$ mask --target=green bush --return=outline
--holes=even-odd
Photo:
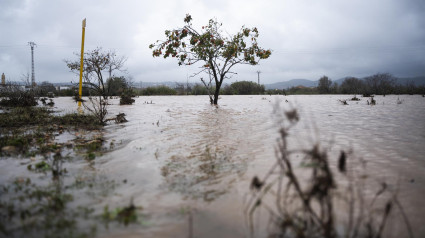
[[[145,88],[138,92],[140,96],[141,95],[147,96],[156,95],[175,95],[177,94],[176,90],[166,86],[160,85],[162,86],[150,87]]]
[[[132,89],[126,89],[122,92],[120,100],[120,105],[130,105],[134,103],[136,101],[132,98],[135,96],[134,93]]]
[[[232,95],[253,95],[264,94],[265,90],[265,89],[264,85],[260,85],[256,83],[249,81],[239,81],[241,82],[236,82],[231,84],[230,86],[226,86],[223,91],[223,94]]]

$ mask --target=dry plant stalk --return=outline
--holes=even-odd
[[[347,168],[348,154],[342,150],[338,160],[338,174],[332,172],[327,152],[316,143],[310,149],[288,150],[288,131],[299,122],[299,115],[296,109],[283,111],[277,103],[274,112],[278,120],[280,138],[275,149],[276,162],[262,180],[255,176],[251,183],[251,196],[245,207],[245,213],[251,233],[254,237],[254,215],[259,212],[260,208],[264,208],[268,211],[270,220],[268,224],[269,230],[269,237],[345,237],[349,238],[362,237],[382,237],[385,226],[391,212],[395,207],[402,213],[409,237],[413,237],[410,225],[395,192],[390,191],[385,183],[381,184],[380,188],[373,198],[366,197],[365,186],[367,178],[365,171],[365,163],[360,159],[357,168]],[[293,159],[297,155],[302,157],[301,168],[294,168]],[[384,200],[383,212],[377,213],[377,199]],[[304,177],[306,172],[310,178]]]

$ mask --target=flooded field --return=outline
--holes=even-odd
[[[121,124],[109,123],[103,132],[105,150],[93,160],[71,159],[62,165],[68,172],[63,183],[68,186],[81,185],[69,190],[74,199],[69,205],[77,210],[81,208],[90,209],[93,216],[104,216],[117,207],[136,206],[138,214],[137,222],[129,224],[87,222],[84,213],[72,214],[79,229],[91,230],[95,223],[97,237],[250,237],[245,211],[252,178],[256,176],[263,177],[276,160],[275,153],[276,141],[279,137],[274,110],[278,102],[280,110],[296,108],[300,115],[300,122],[289,132],[289,148],[305,148],[317,143],[328,151],[331,164],[335,164],[341,150],[348,151],[355,156],[366,160],[369,174],[376,181],[384,181],[395,189],[399,189],[398,196],[410,221],[415,237],[424,236],[425,202],[422,198],[425,194],[425,98],[417,95],[385,96],[375,96],[376,106],[367,105],[368,98],[363,98],[359,101],[347,101],[349,105],[344,105],[337,100],[351,98],[346,95],[280,96],[256,96],[221,96],[218,107],[210,106],[208,96],[170,96],[138,97],[134,105],[120,106],[118,99],[110,100],[109,115],[125,113],[128,122]],[[48,183],[47,175],[29,173],[25,164],[32,163],[30,158],[17,159],[5,157],[0,160],[0,183],[7,184],[18,178],[28,178],[37,183]],[[55,98],[55,108],[65,113],[75,111],[77,106],[70,98]],[[387,234],[399,234],[405,232],[395,220],[389,227]],[[267,229],[262,229],[252,236],[267,237]],[[76,135],[66,133],[56,140],[66,140]],[[268,219],[265,211],[255,219]]]

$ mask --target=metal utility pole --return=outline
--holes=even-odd
[[[260,84],[260,75],[261,71],[257,71],[258,77],[258,84]]]
[[[35,78],[34,61],[34,46],[35,46],[37,45],[33,42],[28,42],[29,46],[30,44],[31,50],[31,58],[32,68],[31,83],[31,87],[34,87],[35,85]]]

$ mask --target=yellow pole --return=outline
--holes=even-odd
[[[85,18],[82,22],[82,35],[81,52],[80,70],[79,87],[79,96],[80,102],[79,100],[78,105],[79,109],[81,107],[82,91],[82,80],[83,68],[83,64],[84,46],[85,30],[86,24],[86,20]]]

